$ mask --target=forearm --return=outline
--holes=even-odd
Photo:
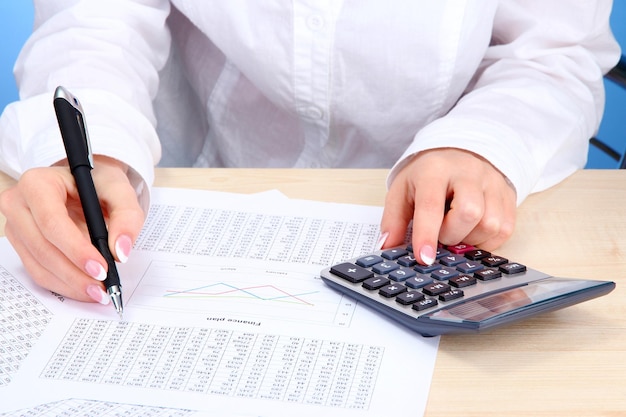
[[[36,16],[34,32],[25,45],[15,66],[15,73],[20,91],[21,101],[8,105],[0,120],[0,169],[17,178],[24,172],[31,168],[51,165],[64,158],[64,151],[52,105],[53,91],[59,85],[66,86],[79,97],[84,107],[94,153],[115,158],[132,168],[133,185],[138,188],[152,183],[154,166],[160,157],[160,147],[155,128],[152,100],[158,88],[158,72],[168,57],[170,37],[164,23],[169,13],[169,0],[100,2],[87,0],[62,3],[43,0],[35,2]]]
[[[502,2],[494,21],[494,32],[492,42],[477,73],[465,94],[448,114],[421,130],[390,177],[391,181],[410,155],[432,148],[453,147],[467,150],[484,157],[513,182],[517,191],[518,205],[531,192],[549,187],[585,164],[588,140],[596,130],[601,118],[604,102],[602,75],[614,65],[619,55],[619,48],[612,36],[608,24],[611,1],[603,1],[572,4],[565,9],[560,5],[538,1]]]

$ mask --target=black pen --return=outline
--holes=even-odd
[[[103,214],[91,174],[93,167],[93,158],[83,110],[79,101],[64,87],[60,86],[55,90],[54,105],[56,115],[66,152],[70,169],[75,181],[92,243],[104,257],[108,266],[107,274],[104,284],[115,308],[121,319],[123,311],[121,285],[115,262],[108,245],[108,233]]]

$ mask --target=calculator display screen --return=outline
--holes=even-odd
[[[521,312],[539,304],[548,303],[552,300],[581,291],[593,286],[593,282],[582,280],[573,280],[553,278],[532,282],[526,285],[476,299],[464,303],[451,306],[432,313],[428,317],[432,319],[456,322],[483,322],[487,320],[503,317],[507,315]]]

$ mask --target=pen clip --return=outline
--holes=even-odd
[[[74,110],[77,123],[79,127],[81,138],[84,143],[87,155],[87,160],[91,169],[94,168],[93,156],[88,131],[86,125],[84,113],[82,106],[79,100],[65,88],[61,86],[58,86],[55,91],[54,98],[55,102],[60,99],[67,103]],[[69,161],[71,165],[73,161]]]

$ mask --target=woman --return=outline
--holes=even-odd
[[[379,245],[391,246],[402,241],[412,220],[414,248],[421,264],[433,263],[437,243],[452,244],[462,241],[490,250],[502,244],[514,231],[516,207],[529,193],[550,187],[584,165],[588,140],[600,122],[604,101],[602,75],[618,61],[619,49],[608,28],[611,0],[563,3],[543,0],[391,1],[241,1],[123,0],[102,2],[86,0],[37,0],[35,29],[14,67],[22,100],[7,107],[0,121],[0,169],[21,180],[0,197],[0,208],[7,218],[6,233],[36,283],[71,298],[107,302],[101,283],[107,264],[88,241],[51,104],[53,90],[61,84],[82,99],[96,161],[94,179],[108,219],[111,247],[120,262],[126,259],[141,228],[154,166],[293,167],[391,167]]]

